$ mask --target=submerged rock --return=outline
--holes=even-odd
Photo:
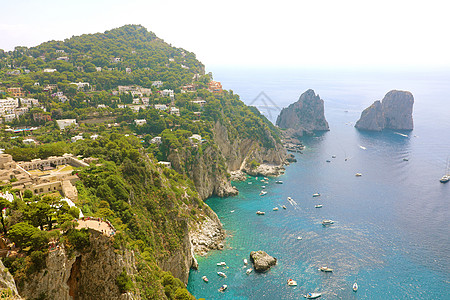
[[[376,101],[362,112],[360,119],[356,122],[355,127],[362,130],[380,131],[384,129],[407,130],[413,130],[413,120],[412,115],[414,99],[413,95],[407,91],[392,90],[386,94],[382,101]]]
[[[329,131],[329,126],[324,115],[324,102],[311,88],[301,95],[298,101],[290,105],[286,108],[283,108],[278,117],[276,123],[280,128],[291,129],[293,133],[292,136],[301,136],[304,134],[310,134],[314,131]]]
[[[258,250],[260,251],[252,251],[250,254],[250,260],[253,262],[254,266],[256,272],[265,272],[269,270],[271,266],[272,266],[276,265],[277,261],[277,259],[269,255],[264,251]]]

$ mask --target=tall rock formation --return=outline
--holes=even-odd
[[[324,115],[324,102],[319,95],[315,95],[315,93],[311,88],[301,95],[298,101],[290,105],[286,108],[283,108],[278,117],[276,123],[280,128],[284,128],[291,129],[292,135],[302,136],[304,134],[310,134],[314,131],[329,131],[329,126]]]
[[[382,101],[376,101],[362,112],[360,118],[355,125],[356,128],[363,130],[380,131],[384,129],[407,130],[413,130],[413,120],[412,115],[414,99],[413,95],[407,91],[392,90],[386,94]]]

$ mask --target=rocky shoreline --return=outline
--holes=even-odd
[[[210,250],[219,250],[223,249],[224,245],[225,233],[219,220],[214,220],[208,217],[196,230],[192,230],[190,234],[191,242],[194,254],[202,256],[206,255]]]

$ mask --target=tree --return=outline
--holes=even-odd
[[[21,222],[11,226],[8,236],[14,242],[16,246],[22,248],[31,245],[32,237],[38,230],[37,228],[25,222]]]

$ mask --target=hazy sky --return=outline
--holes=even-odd
[[[126,1],[112,0],[78,0],[74,1],[32,0],[0,0],[1,13],[0,22],[0,49],[11,50],[16,46],[34,46],[49,40],[60,40],[85,33],[101,32],[127,24],[141,24],[167,42],[196,53],[198,58],[208,66],[231,65],[271,65],[319,67],[328,66],[437,66],[450,67],[450,40],[448,31],[450,27],[449,7],[444,0],[409,1],[397,0],[334,0],[260,1],[230,0],[226,1],[130,0]]]

